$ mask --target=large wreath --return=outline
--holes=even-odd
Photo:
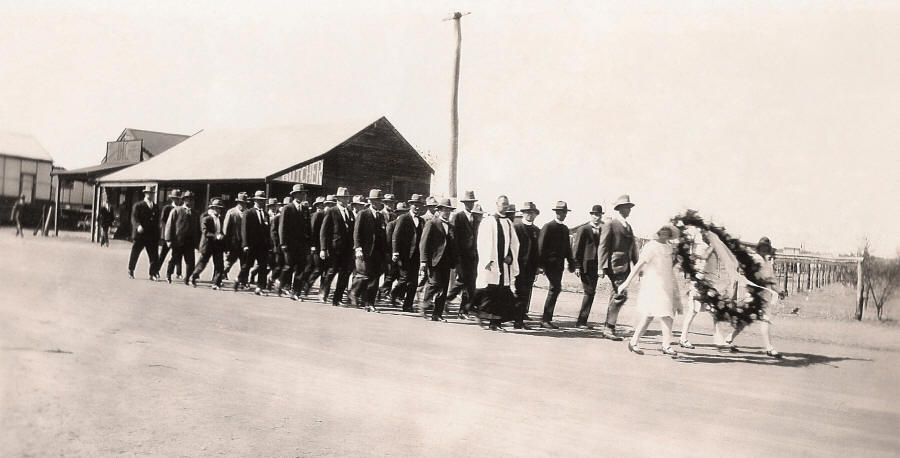
[[[763,317],[765,300],[762,294],[762,289],[754,287],[746,287],[750,297],[749,301],[742,300],[739,293],[736,300],[722,295],[696,268],[696,256],[692,252],[694,241],[692,236],[683,230],[686,226],[692,226],[712,233],[718,236],[739,262],[740,271],[750,282],[760,285],[765,284],[757,277],[760,267],[740,241],[730,236],[723,227],[708,223],[693,210],[688,210],[684,213],[673,217],[670,221],[682,231],[676,249],[676,257],[682,271],[688,275],[696,293],[695,300],[708,307],[717,320],[728,321],[735,325],[741,324],[745,325]]]

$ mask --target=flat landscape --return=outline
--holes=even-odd
[[[739,338],[740,354],[721,353],[710,345],[711,318],[699,315],[691,340],[699,346],[675,360],[660,356],[658,323],[642,343],[646,356],[630,355],[624,343],[599,339],[595,333],[570,330],[487,332],[471,320],[435,323],[389,308],[378,314],[305,302],[147,281],[145,257],[140,260],[134,281],[125,276],[129,246],[121,241],[102,249],[80,238],[14,238],[7,227],[0,234],[0,433],[0,456],[349,456],[372,455],[415,456],[895,456],[900,455],[900,327],[868,321],[852,322],[805,315],[818,301],[841,296],[840,290],[806,296],[799,315],[778,315],[774,320],[774,339],[785,360],[766,358],[752,329]],[[581,299],[578,294],[564,292],[556,315],[562,325],[572,325]],[[591,318],[594,323],[605,317],[606,292],[600,292]],[[532,317],[539,314],[546,291],[538,288],[532,303]],[[626,305],[620,321],[629,325],[634,318],[633,306]]]

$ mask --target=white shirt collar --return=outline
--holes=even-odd
[[[616,212],[613,213],[613,218],[617,220],[623,224],[624,225],[629,225],[625,217],[623,217],[620,213]]]
[[[565,223],[556,218],[554,218],[554,221],[559,224],[564,225]]]
[[[523,219],[522,222],[525,225],[530,226],[534,225],[534,223],[525,219]]]

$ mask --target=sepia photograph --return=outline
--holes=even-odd
[[[0,0],[0,390],[0,457],[306,457],[310,456],[487,457],[897,457],[900,444],[900,2],[891,0],[609,0],[151,1]]]

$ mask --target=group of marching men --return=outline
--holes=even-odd
[[[165,272],[168,283],[184,261],[183,283],[194,286],[211,259],[214,266],[211,289],[220,289],[234,265],[240,263],[240,270],[231,287],[236,291],[254,283],[256,295],[287,295],[299,301],[308,299],[317,280],[319,300],[338,306],[346,302],[375,313],[378,298],[411,313],[420,286],[425,288],[420,312],[432,321],[444,321],[446,303],[460,296],[459,319],[475,316],[486,329],[503,330],[501,323],[512,320],[516,329],[525,329],[535,277],[544,273],[550,285],[540,322],[541,328],[558,329],[552,320],[565,265],[581,279],[585,294],[576,327],[591,330],[588,320],[599,276],[608,275],[613,287],[602,336],[616,341],[616,319],[625,299],[615,290],[627,277],[626,267],[637,260],[637,246],[630,226],[625,219],[634,205],[626,194],[615,202],[616,215],[602,225],[603,208],[597,204],[590,210],[591,222],[580,227],[571,243],[569,229],[563,222],[570,211],[562,200],[552,209],[556,217],[539,229],[533,222],[540,212],[533,202],[525,202],[518,210],[505,195],[495,199],[496,211],[486,215],[471,190],[464,193],[456,209],[449,200],[414,194],[403,203],[375,188],[366,195],[351,196],[345,187],[338,188],[336,193],[307,202],[308,188],[298,183],[282,201],[267,197],[264,191],[238,194],[233,207],[225,212],[220,198],[211,198],[205,212],[196,209],[192,192],[171,191],[168,204],[159,209],[153,201],[154,188],[144,188],[144,199],[132,207],[132,248],[127,271],[131,279],[141,251],[146,250],[150,261],[149,276],[156,282],[167,253],[172,252]],[[195,265],[195,248],[201,255]]]

